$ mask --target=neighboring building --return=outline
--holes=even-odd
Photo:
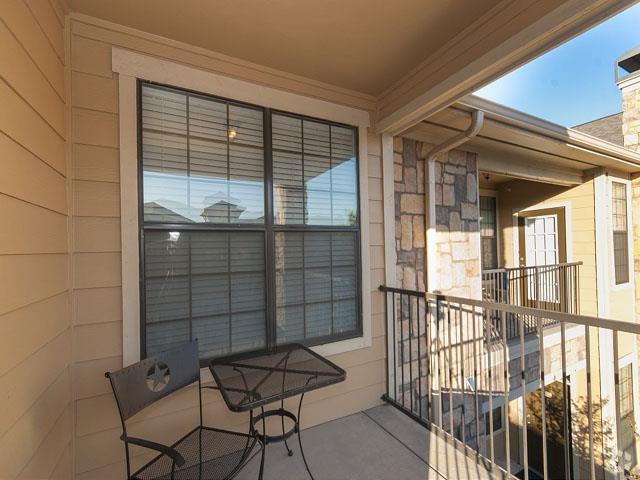
[[[573,126],[571,130],[576,130],[617,145],[624,146],[623,129],[623,112],[613,114],[579,125]]]
[[[479,297],[490,301],[638,323],[639,301],[635,279],[639,259],[631,218],[640,210],[635,183],[638,170],[637,133],[640,129],[640,65],[618,83],[623,91],[623,112],[570,130],[477,97],[470,96],[408,130],[395,145],[395,157],[396,253],[399,285],[407,289],[422,289],[429,263],[436,275],[426,275],[429,290],[459,297]],[[599,405],[592,414],[601,423],[601,451],[624,451],[627,468],[636,467],[639,445],[635,426],[640,425],[638,344],[632,336],[621,335],[617,347],[620,378],[625,380],[617,397],[607,393],[614,372],[610,340],[603,337],[591,347],[593,366],[589,367],[583,327],[567,328],[566,364],[562,367],[558,347],[559,325],[552,321],[545,329],[545,365],[541,367],[539,357],[526,355],[526,384],[535,385],[542,370],[559,405],[548,399],[547,435],[550,449],[548,469],[552,478],[562,478],[566,460],[577,479],[589,471],[580,425],[586,417],[583,404],[589,368],[599,372]],[[511,388],[509,411],[510,426],[529,424],[528,462],[533,474],[543,473],[540,415],[540,393],[535,391],[526,395],[527,411],[539,412],[537,420],[523,418],[522,395],[519,389],[520,333],[516,327],[506,334]],[[453,135],[449,132],[463,130],[477,109],[485,113],[481,129],[454,149],[434,157],[430,154]],[[461,440],[461,418],[472,425],[476,418],[467,401],[458,400],[452,426]],[[496,425],[491,453],[506,467],[504,429]],[[572,454],[566,458],[556,453],[568,447],[562,419],[568,413],[572,419]],[[617,457],[604,455],[595,468],[598,476],[616,465]],[[569,411],[562,409],[563,369],[571,384]],[[512,440],[510,454],[513,465],[523,465],[523,446]],[[421,196],[426,190],[435,207],[426,221]],[[480,401],[481,425],[488,424],[489,403],[486,397]],[[434,233],[426,242],[420,232],[425,223]],[[485,436],[480,448],[489,453],[489,437]],[[500,331],[500,315],[488,316]],[[494,398],[493,407],[503,409],[503,398]],[[501,353],[491,361],[501,370]],[[622,418],[616,427],[606,418]],[[424,170],[431,172],[425,187]],[[517,427],[511,435],[517,438]]]

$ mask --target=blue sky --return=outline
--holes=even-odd
[[[614,70],[615,60],[626,51],[640,45],[640,2],[614,17],[514,71],[476,92],[479,96],[564,126],[572,126],[621,111],[621,100],[619,91],[615,83]]]

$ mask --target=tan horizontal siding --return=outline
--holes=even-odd
[[[81,180],[111,182],[119,182],[119,162],[118,151],[116,148],[87,145],[75,144],[72,151],[73,161],[73,178],[77,180]]]
[[[0,191],[4,194],[47,209],[67,215],[66,195],[66,178],[47,163],[33,154],[4,133],[0,131],[0,169],[3,173],[0,177]]]
[[[43,30],[25,2],[21,0],[3,0],[2,18],[15,37],[19,40],[24,49],[46,79],[53,87],[61,98],[65,98],[64,93],[64,62],[56,53]]]
[[[67,216],[63,214],[34,205],[0,193],[0,223],[4,226],[0,233],[0,255],[7,254],[27,254],[60,253],[66,254],[68,249],[67,240]],[[31,221],[25,223],[24,219],[28,217]]]
[[[64,10],[57,0],[8,0],[0,2],[0,144],[0,219],[4,227],[0,233],[0,269],[3,281],[0,290],[0,323],[3,327],[0,346],[0,479],[41,479],[50,478],[68,479],[72,476],[71,447],[72,440],[71,359],[71,301],[69,291],[70,260],[69,255],[66,138],[66,117],[64,67]]]
[[[0,338],[0,378],[10,370],[24,361],[44,346],[52,339],[69,329],[70,323],[70,313],[68,293],[66,291],[52,297],[41,300],[1,316],[2,334]]]

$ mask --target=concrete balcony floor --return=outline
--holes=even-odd
[[[492,475],[472,458],[463,454],[390,405],[383,405],[378,407],[319,425],[301,432],[307,461],[316,480],[385,480],[464,479],[493,479],[498,477]],[[289,444],[295,454],[291,457],[287,456],[284,444],[272,444],[267,447],[264,480],[305,480],[309,478],[300,455],[297,439],[294,435]],[[257,480],[260,459],[257,455],[236,479],[241,480]]]

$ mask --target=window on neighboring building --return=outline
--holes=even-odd
[[[636,465],[635,442],[635,421],[634,412],[632,363],[620,368],[619,375],[619,394],[621,425],[621,448],[625,456],[625,465],[632,466]]]
[[[490,422],[491,418],[488,412],[485,415],[485,431],[487,435],[491,432],[496,432],[502,429],[503,422],[502,419],[503,414],[503,410],[501,406],[494,408],[492,416],[493,423],[493,427],[494,428],[490,429]]]
[[[620,413],[622,417],[624,417],[633,412],[633,399],[632,376],[632,365],[630,364],[620,368]]]
[[[496,210],[496,198],[489,196],[480,196],[480,224],[482,269],[493,269],[498,268],[497,253],[497,233]]]
[[[612,182],[612,220],[613,238],[614,254],[615,280],[616,284],[628,283],[629,278],[628,230],[626,185],[619,182]]]
[[[141,237],[142,353],[147,356],[189,339],[199,339],[202,359],[294,341],[315,344],[356,336],[361,333],[357,133],[355,128],[153,84],[140,83],[140,150],[141,176],[140,233]]]

